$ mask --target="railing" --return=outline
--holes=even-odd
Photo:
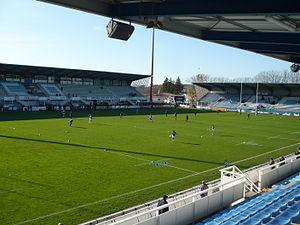
[[[271,165],[268,165],[260,169],[259,172],[258,185],[260,189],[262,188],[266,188],[275,183],[291,175],[296,172],[300,171],[300,160],[299,155],[294,155],[282,161],[275,163]]]
[[[245,184],[245,188],[249,191],[255,192],[258,193],[260,192],[259,187],[256,185],[255,184],[251,179],[249,179],[248,175],[243,173],[238,167],[234,166],[236,171],[240,174],[245,175],[245,180],[246,180]]]
[[[199,219],[200,219],[226,207],[236,201],[244,198],[244,185],[245,181],[244,177],[239,177],[229,182],[211,187],[203,191],[198,190],[197,192],[177,200],[172,199],[170,203],[164,205],[159,207],[152,205],[147,208],[145,208],[133,215],[127,215],[106,221],[94,220],[81,224],[82,225],[92,225],[94,224],[109,225],[145,224],[149,225],[168,224],[176,225],[183,224],[187,224]],[[158,211],[167,207],[168,207],[170,211],[164,214],[158,215]],[[208,195],[203,198],[203,194]],[[177,218],[176,222],[174,222],[174,218]]]

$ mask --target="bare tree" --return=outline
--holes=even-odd
[[[197,97],[196,92],[194,86],[195,85],[191,85],[187,88],[186,93],[188,97],[188,101],[189,99],[190,103],[196,105],[197,101]]]
[[[208,82],[210,78],[210,76],[206,74],[198,74],[194,76],[193,76],[188,79],[187,78],[187,82],[193,83],[198,82]]]
[[[300,72],[295,73],[293,72],[289,72],[289,78],[290,82],[295,83],[300,83]]]
[[[278,71],[264,71],[262,72],[261,72],[254,77],[254,81],[256,82],[267,83],[299,83],[300,81],[300,73],[298,72],[296,73],[288,71],[282,71],[284,72]]]
[[[253,77],[248,77],[234,78],[232,79],[224,77],[215,77],[205,74],[200,74],[193,76],[186,81],[193,83],[194,82],[238,82],[249,83],[253,82],[268,83],[300,83],[300,72],[295,73],[290,71],[284,70],[286,71],[263,71],[259,73]]]

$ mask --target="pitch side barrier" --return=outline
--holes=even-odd
[[[300,171],[300,156],[298,155],[294,155],[282,161],[276,163],[272,165],[269,165],[264,168],[260,169],[258,175],[258,185],[261,189],[270,187],[271,185],[276,183]]]
[[[217,185],[200,192],[199,188],[197,192],[177,200],[176,200],[171,197],[170,203],[159,207],[153,206],[135,215],[120,217],[112,220],[99,222],[99,220],[95,220],[80,224],[81,225],[92,225],[96,224],[100,225],[130,225],[134,224],[145,225],[179,225],[192,223],[194,221],[207,216],[224,208],[229,206],[233,203],[244,198],[245,194],[244,185],[245,187],[245,175],[226,183]],[[158,216],[158,211],[167,207],[168,207],[169,211]],[[204,198],[202,194],[206,195]]]
[[[143,225],[179,225],[192,223],[231,205],[233,203],[244,199],[248,180],[253,184],[258,184],[259,189],[265,188],[299,171],[300,171],[300,156],[298,155],[290,154],[285,156],[285,160],[276,163],[270,166],[266,163],[253,167],[242,172],[235,166],[229,167],[221,170],[221,179],[215,180],[209,183],[210,188],[200,192],[199,186],[194,187],[170,196],[169,200],[169,204],[157,207],[158,200],[150,202],[107,216],[80,224],[81,225],[122,225],[136,224]],[[169,211],[158,216],[158,210],[162,209],[168,207],[169,207]],[[238,177],[235,171],[240,171],[240,175]],[[202,193],[207,193],[207,196],[203,197]],[[233,173],[229,170],[232,169]]]
[[[293,153],[292,154],[286,155],[284,161],[276,162],[275,164],[271,165],[267,162],[258,166],[252,168],[244,171],[247,175],[249,179],[256,183],[259,188],[261,189],[263,188],[267,188],[281,180],[282,180],[299,171],[300,171],[300,156]]]

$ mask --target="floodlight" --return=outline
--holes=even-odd
[[[296,72],[295,73],[299,71],[300,67],[300,65],[296,64],[292,64],[290,68],[292,72]]]

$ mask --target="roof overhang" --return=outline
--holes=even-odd
[[[295,63],[300,63],[300,1],[296,0],[253,0],[249,1],[231,0],[128,0],[38,0],[108,17],[132,22],[147,26],[150,22],[154,23],[159,21],[162,25],[161,29],[172,32],[208,41],[242,49],[287,61]]]
[[[286,89],[290,91],[291,90],[299,90],[300,86],[300,84],[298,83],[244,83],[230,82],[226,83],[220,82],[196,82],[192,84],[202,87],[210,91],[219,90],[221,89],[223,91],[230,89],[240,89],[242,84],[244,90],[245,87],[252,90],[256,90],[258,84],[259,88],[263,88],[268,89],[272,91],[273,90]]]
[[[112,72],[100,71],[86,70],[74,69],[60,68],[48,67],[30,66],[24,65],[2,64],[0,62],[0,75],[15,75],[26,78],[37,76],[53,76],[59,78],[63,77],[78,78],[103,79],[112,80],[124,80],[132,82],[133,81],[149,77],[149,75],[142,75],[122,73]]]

